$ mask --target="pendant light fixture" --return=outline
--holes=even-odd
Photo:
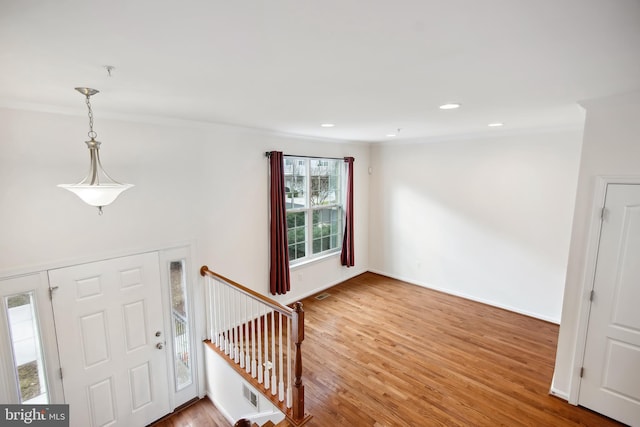
[[[92,206],[98,207],[99,213],[102,216],[102,208],[110,204],[124,191],[134,186],[133,184],[125,184],[118,182],[111,178],[103,168],[100,161],[99,152],[100,142],[96,140],[97,134],[93,129],[93,114],[89,98],[99,92],[98,90],[82,87],[74,88],[86,97],[86,103],[88,108],[89,126],[89,130],[88,135],[90,140],[85,142],[90,152],[90,166],[88,174],[83,180],[76,184],[60,184],[57,186],[66,189],[74,193],[86,203]]]

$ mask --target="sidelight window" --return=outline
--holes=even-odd
[[[31,404],[48,404],[49,400],[42,347],[38,325],[37,313],[35,299],[33,292],[26,292],[3,297],[9,329],[14,371],[16,377],[19,390],[18,394],[20,403]]]
[[[193,383],[192,372],[192,355],[190,346],[189,315],[189,307],[186,288],[186,278],[185,259],[169,262],[170,293],[172,312],[171,320],[173,340],[174,358],[174,369],[176,392]]]

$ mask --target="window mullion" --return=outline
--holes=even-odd
[[[305,158],[306,191],[305,203],[306,229],[307,235],[305,241],[305,257],[312,257],[313,255],[312,251],[313,231],[313,223],[312,225],[313,217],[311,207],[311,190],[312,188],[311,177],[310,160]]]

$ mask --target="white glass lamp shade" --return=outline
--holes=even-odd
[[[99,155],[99,147],[101,143],[92,138],[90,141],[86,141],[90,154],[90,165],[89,172],[83,180],[75,184],[59,184],[58,187],[66,189],[74,193],[83,201],[89,205],[97,207],[102,215],[102,207],[110,204],[124,191],[134,186],[133,184],[120,183],[111,178],[102,167]]]
[[[85,184],[59,184],[58,187],[66,189],[77,195],[82,201],[91,206],[100,207],[106,206],[112,203],[124,191],[134,186],[133,184],[121,184],[101,184],[97,185]]]

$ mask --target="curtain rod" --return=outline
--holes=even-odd
[[[301,155],[283,154],[283,156],[294,157],[302,158],[319,159],[343,160],[346,158],[344,157],[339,157],[341,158],[335,157],[327,157],[315,156]],[[271,154],[271,152],[265,152],[265,157],[269,158]]]

